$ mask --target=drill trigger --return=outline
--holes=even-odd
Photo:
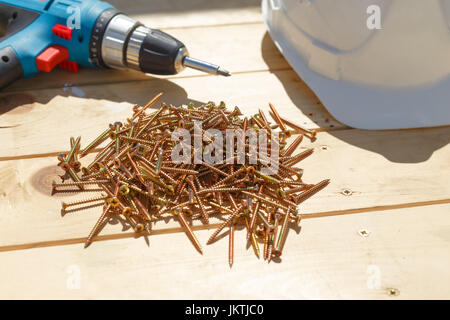
[[[67,40],[71,40],[72,38],[72,29],[66,26],[60,24],[56,24],[52,29],[52,32],[57,36],[63,39]]]
[[[69,58],[69,54],[68,49],[62,46],[57,45],[53,45],[44,50],[36,59],[36,65],[38,70],[46,72],[50,72],[55,66],[61,63]]]
[[[67,60],[62,62],[59,65],[60,68],[65,69],[72,72],[78,72],[79,68],[78,64],[76,62]]]

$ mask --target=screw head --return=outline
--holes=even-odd
[[[391,296],[397,296],[401,293],[400,292],[398,289],[394,288],[390,288],[386,291],[388,291],[388,295]]]
[[[144,225],[142,223],[138,223],[134,229],[135,232],[138,233],[143,231],[144,229]]]
[[[132,209],[129,207],[125,207],[122,211],[122,215],[126,217],[129,217],[131,215]]]
[[[77,171],[79,171],[81,167],[81,163],[78,161],[74,161],[72,164],[72,168],[76,170]]]
[[[137,149],[136,147],[137,152],[141,154],[145,152],[146,151],[146,147],[144,145],[138,144],[137,145]]]
[[[277,194],[280,198],[284,198],[286,194],[284,190],[280,188],[277,189]]]
[[[234,115],[240,116],[243,115],[239,108],[236,106],[235,107],[234,112],[233,110]]]
[[[277,249],[274,248],[272,252],[272,256],[276,258],[280,257],[282,254],[281,250]]]
[[[128,186],[124,185],[123,185],[119,187],[119,192],[120,194],[125,196],[125,195],[129,194],[130,190]]]
[[[168,189],[167,187],[168,191],[169,194],[174,194],[175,192],[174,188],[172,187],[174,186],[168,185]]]
[[[258,226],[255,232],[256,236],[259,238],[263,238],[265,235],[264,231]]]
[[[352,190],[348,189],[344,189],[341,191],[341,195],[342,194],[346,196],[351,196],[353,194]]]
[[[61,168],[66,171],[67,171],[71,168],[69,164],[66,162],[62,162],[61,164]]]
[[[109,202],[109,204],[113,207],[117,207],[120,203],[120,202],[117,197],[114,197],[110,198],[108,202]]]

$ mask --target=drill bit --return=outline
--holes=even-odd
[[[183,64],[185,67],[189,67],[195,69],[208,73],[213,74],[225,76],[231,76],[230,72],[221,68],[220,66],[216,65],[187,56],[183,58]]]

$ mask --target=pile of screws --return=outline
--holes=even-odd
[[[149,234],[154,223],[168,216],[176,218],[197,250],[202,254],[202,248],[191,227],[192,221],[198,219],[209,225],[209,218],[214,215],[223,221],[212,234],[207,243],[212,244],[223,229],[229,228],[229,265],[233,265],[235,225],[240,224],[247,230],[247,239],[251,244],[256,255],[260,257],[260,244],[263,244],[263,259],[268,261],[281,255],[289,223],[300,224],[301,216],[296,209],[298,205],[328,185],[329,180],[324,180],[316,184],[307,184],[302,181],[303,170],[293,166],[313,153],[313,148],[293,155],[304,136],[315,140],[315,131],[305,129],[280,117],[274,107],[270,104],[271,116],[276,123],[270,123],[263,111],[249,118],[243,116],[237,107],[232,111],[227,110],[224,102],[217,105],[212,102],[196,107],[192,105],[178,107],[161,103],[160,109],[151,113],[146,112],[162,94],[158,94],[144,106],[135,105],[133,116],[124,123],[116,122],[82,150],[80,146],[80,137],[70,139],[71,147],[69,153],[58,155],[59,165],[66,173],[61,177],[62,183],[53,182],[53,192],[70,192],[69,187],[76,188],[77,192],[102,191],[101,196],[75,202],[62,204],[64,211],[73,207],[103,205],[103,212],[84,243],[86,248],[111,217],[123,217],[136,233]],[[223,133],[230,129],[242,129],[243,135],[236,138],[245,144],[240,153],[236,150],[236,140],[232,140],[232,156],[221,163],[208,163],[203,160],[186,163],[174,161],[172,152],[179,142],[172,140],[172,133],[179,128],[198,135],[195,126],[197,121],[201,121],[200,140],[203,144],[199,152],[204,154],[209,144],[214,145],[214,139],[207,135],[207,129],[215,129]],[[256,161],[250,161],[252,147],[245,133],[249,128],[256,131],[267,130],[270,147],[274,144],[279,153],[278,172],[270,175],[264,173],[271,163],[260,157]],[[85,167],[78,160],[93,151],[108,139],[111,139],[96,155],[94,160]],[[198,148],[194,148],[195,143],[182,140],[192,152],[187,160],[192,160]],[[286,139],[292,135],[299,135],[288,146]],[[271,132],[278,132],[279,139],[271,139]],[[235,163],[243,152],[244,163]]]

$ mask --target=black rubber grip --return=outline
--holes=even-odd
[[[36,12],[18,7],[4,4],[0,3],[0,42],[1,42],[17,33],[22,30],[33,22],[40,14]]]
[[[116,9],[112,8],[104,11],[102,13],[97,19],[91,34],[89,50],[91,62],[97,66],[102,67],[108,67],[104,63],[102,58],[101,51],[101,47],[103,39],[104,34],[109,23],[113,17],[121,13]]]
[[[163,75],[170,75],[178,73],[175,68],[175,60],[180,49],[180,48],[184,47],[184,44],[171,36],[159,30],[154,29],[150,29],[150,31],[145,38],[141,46],[139,57],[139,62],[140,68],[143,72],[147,73]]]
[[[0,50],[0,88],[4,87],[16,80],[23,77],[23,70],[21,64],[14,51],[11,47],[6,47]]]
[[[0,10],[0,37],[4,37],[7,33],[9,24],[9,19],[10,19],[6,12],[5,12],[2,10]]]

